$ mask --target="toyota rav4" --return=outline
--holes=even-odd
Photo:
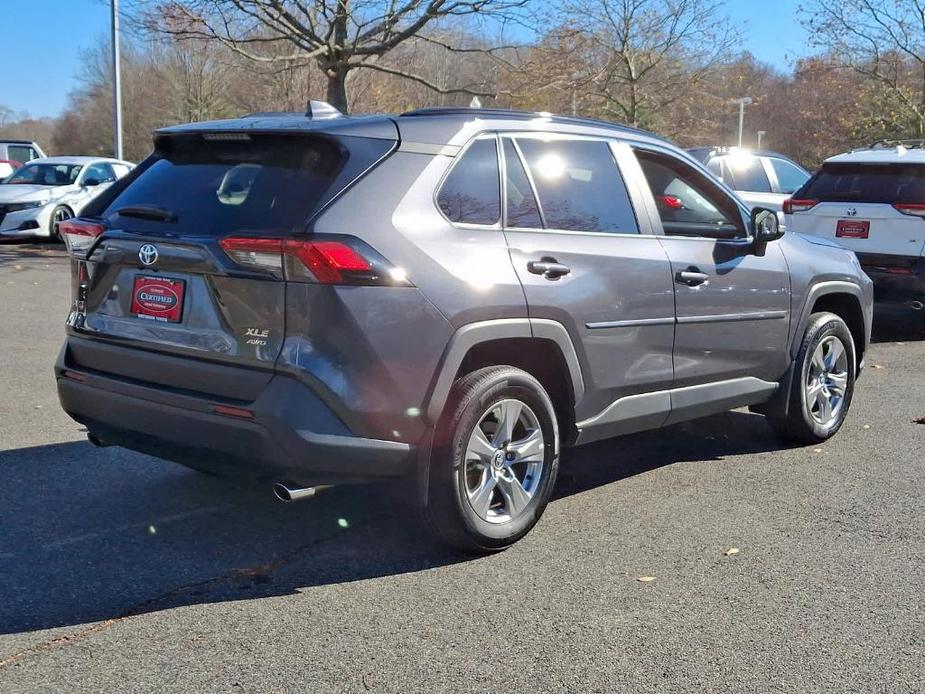
[[[871,331],[872,285],[852,254],[829,241],[780,232],[774,212],[749,208],[691,157],[657,136],[607,123],[530,113],[468,109],[423,109],[399,116],[343,117],[314,102],[308,114],[272,114],[166,128],[155,133],[153,154],[94,201],[81,217],[59,224],[72,258],[74,299],[56,372],[61,404],[98,445],[120,445],[204,470],[243,475],[272,484],[283,500],[309,496],[318,486],[399,478],[407,479],[440,536],[471,551],[501,550],[526,534],[539,519],[554,489],[561,449],[746,406],[761,412],[786,439],[815,443],[834,435],[846,417]]]

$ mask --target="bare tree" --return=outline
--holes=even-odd
[[[445,18],[478,17],[512,21],[530,0],[136,0],[142,18],[150,29],[181,39],[207,40],[219,43],[228,49],[257,63],[283,65],[312,62],[323,71],[327,81],[327,101],[345,112],[348,108],[348,76],[355,70],[371,70],[417,82],[438,93],[464,93],[474,95],[489,95],[479,84],[445,87],[415,71],[402,69],[382,60],[393,50],[414,37],[421,37],[425,29]],[[432,41],[443,43],[439,37],[430,37]],[[288,50],[278,50],[280,45],[288,46]]]
[[[652,127],[659,113],[676,100],[696,89],[729,55],[731,50],[738,42],[738,33],[727,18],[721,14],[722,2],[718,0],[568,0],[563,9],[567,20],[585,35],[587,72],[569,76],[569,81],[587,85],[587,89],[597,100],[604,115],[634,125]]]
[[[881,85],[904,106],[915,120],[919,135],[925,135],[925,3],[918,0],[816,0],[803,9],[806,27],[811,31],[815,45],[824,49],[842,65]]]

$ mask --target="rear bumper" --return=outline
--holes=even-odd
[[[925,258],[916,256],[897,256],[866,254],[858,254],[858,258],[864,271],[873,280],[876,302],[899,303],[913,301],[925,301]]]
[[[307,385],[285,376],[274,376],[253,403],[233,402],[192,392],[169,389],[68,365],[66,345],[55,368],[60,402],[64,410],[107,445],[117,445],[191,466],[207,467],[218,472],[254,478],[303,484],[343,483],[406,475],[414,469],[414,447],[408,443],[355,437]],[[252,419],[215,413],[215,405],[230,405],[252,412]]]

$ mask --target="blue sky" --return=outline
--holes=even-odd
[[[78,71],[80,49],[91,46],[109,34],[109,0],[0,0],[0,24],[6,27],[23,27],[21,31],[6,31],[4,42],[5,65],[0,70],[0,105],[35,116],[55,116],[65,107],[68,92],[75,86],[75,77]],[[785,70],[793,59],[807,53],[806,33],[797,21],[796,12],[802,0],[726,0],[726,12],[734,20],[747,23],[743,45],[760,59]]]

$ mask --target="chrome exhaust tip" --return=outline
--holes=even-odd
[[[283,502],[288,503],[313,497],[317,492],[330,487],[332,485],[320,485],[302,488],[296,487],[291,487],[283,483],[275,483],[273,486],[273,492],[277,499]]]

